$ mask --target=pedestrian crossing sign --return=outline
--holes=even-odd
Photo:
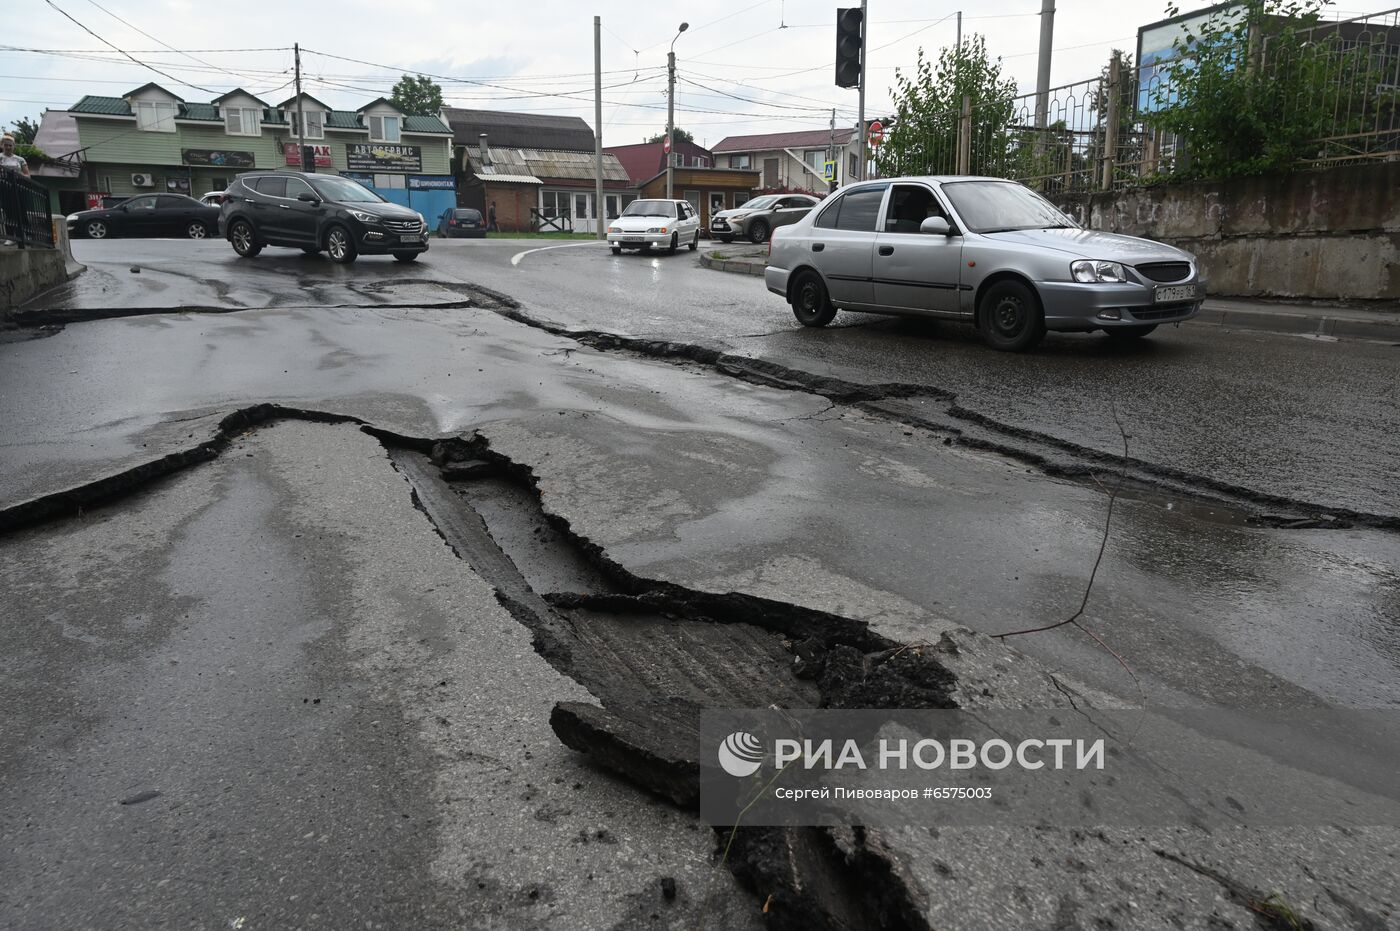
[[[824,162],[824,172],[823,176],[826,181],[830,182],[836,180],[836,162],[828,160]]]

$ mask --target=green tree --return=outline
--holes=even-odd
[[[394,86],[390,102],[405,114],[416,115],[436,115],[443,107],[442,92],[440,86],[426,76],[420,75],[416,77],[406,75]]]
[[[1355,70],[1366,67],[1362,56],[1341,47],[1339,34],[1312,34],[1330,0],[1246,0],[1219,11],[1175,41],[1175,59],[1167,65],[1152,102],[1159,108],[1145,117],[1147,124],[1182,140],[1186,157],[1176,161],[1174,173],[1193,177],[1221,178],[1290,168],[1298,159],[1322,154],[1321,138],[1345,134],[1349,127],[1337,125],[1335,114],[1359,114],[1366,110],[1365,104],[1343,103],[1338,95],[1355,94],[1365,84],[1354,79]],[[1168,7],[1168,16],[1177,15],[1174,4]]]
[[[22,118],[11,123],[13,128],[10,134],[13,136],[17,145],[32,144],[39,128],[38,121],[27,118]]]
[[[884,143],[876,150],[875,161],[881,175],[949,174],[956,173],[958,131],[963,97],[971,101],[971,168],[974,173],[995,174],[1003,167],[1012,141],[1010,127],[1016,90],[1015,80],[1002,76],[1001,60],[988,58],[984,37],[975,33],[958,48],[942,48],[936,60],[928,60],[920,47],[914,71],[909,76],[897,68],[892,96],[896,106],[893,126],[886,131]]]
[[[677,143],[694,143],[693,134],[678,126],[674,129],[674,138]],[[666,134],[663,130],[645,141],[649,143],[663,142],[666,138]]]

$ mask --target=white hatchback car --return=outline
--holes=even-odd
[[[614,254],[620,254],[625,249],[649,250],[655,247],[666,247],[668,252],[674,253],[683,242],[692,251],[698,247],[700,220],[697,210],[684,200],[644,199],[634,201],[626,207],[621,215],[609,223],[607,238]]]

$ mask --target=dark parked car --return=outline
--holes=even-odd
[[[448,238],[484,238],[486,234],[486,223],[480,211],[470,208],[448,208],[438,220],[438,235]]]
[[[427,226],[421,214],[388,201],[349,178],[292,171],[265,171],[240,174],[229,187],[219,217],[219,230],[240,256],[253,257],[268,245],[299,248],[310,255],[325,250],[336,263],[352,263],[359,254],[392,254],[398,261],[411,262],[428,249]]]
[[[132,197],[114,206],[80,212],[67,216],[66,221],[70,237],[101,239],[112,237],[184,237],[200,239],[213,235],[218,226],[219,208],[204,205],[190,197],[178,194],[151,194]]]

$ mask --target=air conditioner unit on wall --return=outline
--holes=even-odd
[[[134,187],[150,187],[154,186],[154,180],[152,174],[142,173],[134,173],[131,177],[131,182]]]

